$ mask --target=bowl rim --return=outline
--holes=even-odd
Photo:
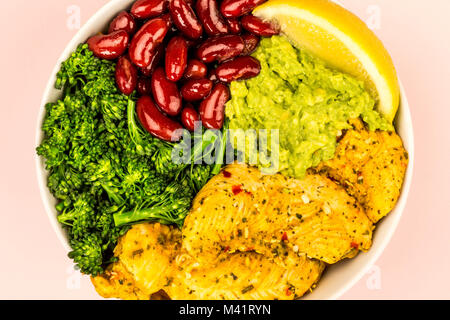
[[[377,250],[369,250],[370,258],[363,266],[338,289],[333,293],[329,294],[327,299],[332,300],[338,299],[361,279],[377,261],[388,245],[397,229],[405,208],[412,182],[414,166],[415,153],[413,125],[408,100],[400,78],[399,79],[401,101],[399,109],[396,119],[398,118],[400,111],[406,125],[405,137],[401,138],[405,142],[406,135],[409,142],[408,148],[409,162],[400,196],[395,208],[396,214],[390,218],[388,231],[382,239],[377,239],[378,246]],[[120,7],[124,9],[124,0],[111,0],[104,5],[93,15],[88,20],[77,32],[65,47],[52,70],[48,81],[42,96],[36,127],[35,136],[35,147],[39,146],[43,139],[44,135],[41,129],[45,114],[45,107],[48,102],[53,100],[51,97],[55,90],[54,86],[56,79],[56,75],[60,68],[62,62],[66,60],[77,47],[81,43],[85,42],[91,30],[103,20],[110,15],[111,11],[115,11],[120,12],[115,8]],[[47,215],[50,221],[51,225],[67,253],[71,250],[66,234],[63,228],[56,219],[57,213],[49,197],[49,191],[47,187],[47,179],[48,175],[45,167],[44,160],[34,152],[37,180],[41,198]],[[332,0],[342,6],[345,7],[340,1]],[[304,298],[308,301],[308,295]],[[130,4],[133,0],[129,0]]]

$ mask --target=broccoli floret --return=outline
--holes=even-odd
[[[58,89],[73,90],[82,89],[85,94],[91,97],[99,95],[100,92],[113,92],[117,90],[114,83],[114,77],[109,76],[115,72],[115,66],[114,62],[109,61],[96,58],[89,49],[87,44],[81,44],[73,54],[67,60],[62,63],[61,68],[57,75],[57,80],[55,86]]]
[[[103,261],[102,238],[96,233],[85,233],[82,239],[73,239],[69,242],[73,250],[68,254],[69,258],[73,259],[76,264],[76,266],[81,272],[95,276],[99,274],[103,273]]]
[[[158,195],[162,194],[168,185],[168,183],[170,179],[169,178],[164,176],[158,175],[156,173],[152,173],[152,174],[148,179],[147,178],[143,184],[143,190],[145,199],[146,198],[151,198]]]
[[[71,209],[67,209],[62,212],[58,217],[58,221],[63,224],[71,227],[71,233],[74,239],[78,239],[83,237],[84,233],[94,227],[95,223],[95,217],[96,215],[92,203],[91,204],[92,198],[86,194],[82,194],[78,196]]]
[[[193,184],[193,188],[198,192],[202,189],[204,185],[208,182],[212,175],[210,166],[202,165],[195,165],[190,168],[190,170],[189,174],[191,178],[191,180]]]
[[[177,164],[172,161],[173,146],[169,144],[165,144],[157,150],[152,159],[153,160],[156,171],[161,175],[172,177],[176,176],[179,173],[188,165],[184,164]]]

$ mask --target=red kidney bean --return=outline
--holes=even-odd
[[[169,81],[166,77],[164,70],[164,68],[160,67],[155,70],[152,75],[151,84],[153,96],[157,104],[161,109],[165,113],[170,116],[175,116],[179,114],[182,107],[182,103],[181,96],[176,83]]]
[[[129,54],[131,59],[134,64],[141,68],[147,68],[151,63],[155,53],[155,49],[161,44],[169,29],[168,25],[166,20],[161,18],[156,18],[146,23],[136,34],[131,42],[129,50]]]
[[[119,57],[124,53],[128,46],[129,40],[130,38],[127,32],[123,30],[118,31],[114,32],[107,35],[96,35],[88,39],[87,43],[90,49],[96,57],[104,59],[111,60],[115,59]]]
[[[177,122],[169,118],[162,113],[156,106],[152,99],[148,96],[143,96],[138,100],[137,105],[137,114],[140,122],[144,128],[146,130],[153,135],[158,138],[167,141],[172,141],[174,142],[180,140],[181,136],[181,132],[182,126]]]
[[[188,54],[188,45],[186,41],[182,36],[176,36],[171,39],[166,49],[165,69],[167,78],[171,81],[176,82],[182,78],[187,66]]]
[[[202,101],[199,108],[200,114],[201,119],[204,126],[209,129],[220,129],[223,127],[224,119],[225,104],[230,98],[230,93],[228,87],[225,85],[220,83],[215,85],[210,95]]]
[[[207,34],[211,36],[216,36],[222,34],[226,34],[229,32],[228,27],[226,23],[220,13],[218,7],[216,0],[197,0],[196,5],[196,9],[198,16],[204,27]]]
[[[184,100],[191,102],[200,100],[204,98],[209,95],[213,87],[213,82],[208,79],[201,79],[199,80],[190,80],[184,84],[181,90],[181,94]]]
[[[178,29],[184,34],[188,37],[192,39],[198,39],[202,35],[203,31],[202,25],[195,14],[193,10],[187,3],[185,0],[172,0],[170,3],[170,12],[173,20]]]
[[[254,52],[257,47],[258,46],[260,41],[260,37],[250,33],[240,36],[243,38],[245,44],[245,48],[242,54],[243,55],[249,55]]]
[[[168,0],[137,0],[133,5],[131,9],[131,14],[138,19],[142,19],[153,18],[158,16],[165,12],[168,8],[169,2]]]
[[[189,61],[187,67],[184,74],[184,79],[186,80],[197,79],[202,79],[206,77],[207,75],[208,70],[206,65],[202,62],[198,60],[194,59],[190,60]]]
[[[210,63],[214,61],[218,61],[221,62],[230,59],[239,55],[244,51],[245,45],[243,40],[240,36],[236,35],[227,35],[214,38],[210,38],[207,40],[198,48],[197,53],[197,57],[205,63]]]
[[[229,28],[229,31],[233,34],[240,34],[242,31],[242,27],[239,20],[237,19],[232,18],[230,19],[226,19],[227,24]]]
[[[146,76],[151,76],[153,72],[156,68],[161,62],[163,60],[165,52],[164,51],[164,47],[161,43],[155,50],[150,63],[146,68],[141,68],[141,72]]]
[[[116,77],[116,83],[119,89],[123,94],[128,95],[132,94],[136,88],[137,84],[137,79],[138,75],[136,67],[131,63],[127,57],[124,56],[120,57],[116,66],[115,79]]]
[[[251,12],[255,8],[268,0],[224,0],[221,5],[220,11],[225,17],[229,18],[233,18],[239,17]]]
[[[147,77],[140,77],[138,80],[137,85],[137,89],[138,93],[142,96],[146,95],[150,95],[152,94],[151,85],[151,80]]]
[[[220,81],[227,83],[238,80],[242,80],[252,78],[260,74],[261,68],[260,62],[256,59],[250,56],[246,56],[244,57],[239,57],[233,60],[224,63],[217,68],[216,71],[217,76]]]
[[[270,22],[266,22],[257,17],[251,15],[247,15],[242,18],[241,21],[243,28],[250,32],[259,36],[266,37],[268,37],[276,35],[280,33],[279,27]]]
[[[201,121],[200,117],[198,113],[194,108],[192,105],[189,105],[184,108],[181,114],[181,120],[184,127],[190,131],[194,131],[196,127],[196,123]]]
[[[135,20],[132,15],[130,15],[127,11],[123,11],[118,14],[118,15],[110,24],[109,29],[109,33],[122,30],[126,31],[129,35],[133,35],[136,31],[137,26]]]

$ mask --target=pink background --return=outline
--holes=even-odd
[[[397,232],[373,270],[342,297],[346,299],[450,299],[450,293],[450,161],[450,107],[449,103],[450,81],[450,0],[340,0],[344,5],[366,21],[379,9],[381,20],[376,32],[384,42],[394,59],[411,105],[416,141],[416,164],[412,189],[405,212]],[[41,96],[55,62],[67,43],[78,30],[67,27],[68,9],[71,5],[79,6],[82,24],[108,0],[15,0],[0,2],[0,29],[3,33],[0,59],[2,103],[0,110],[0,201],[1,205],[0,236],[0,299],[98,299],[87,277],[81,277],[75,272],[48,220],[39,195],[34,164],[34,143],[36,122]]]

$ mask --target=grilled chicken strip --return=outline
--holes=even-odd
[[[292,252],[332,264],[348,257],[354,257],[359,250],[367,250],[371,247],[373,225],[355,199],[349,196],[344,189],[325,177],[318,175],[308,175],[303,180],[289,179],[282,175],[263,175],[258,169],[240,164],[234,164],[226,167],[222,173],[211,179],[194,200],[191,212],[187,217],[183,229],[183,246],[191,256],[196,257],[202,263],[215,263],[231,252],[255,251],[275,261],[283,267],[291,267],[286,257]]]
[[[401,189],[408,164],[408,155],[399,136],[394,132],[378,131],[374,132],[366,129],[360,120],[352,120],[353,130],[348,130],[339,143],[334,158],[319,165],[314,171],[325,175],[340,183],[345,189],[361,203],[372,222],[376,223],[390,212],[395,206],[400,195]]]
[[[295,261],[290,268],[283,268],[264,256],[253,252],[237,252],[228,255],[222,259],[215,265],[203,265],[190,257],[180,265],[179,271],[175,276],[173,285],[165,289],[169,296],[174,299],[212,300],[272,300],[276,299],[287,300],[296,299],[302,296],[315,285],[325,267],[324,263],[310,259],[305,256],[293,256]]]

